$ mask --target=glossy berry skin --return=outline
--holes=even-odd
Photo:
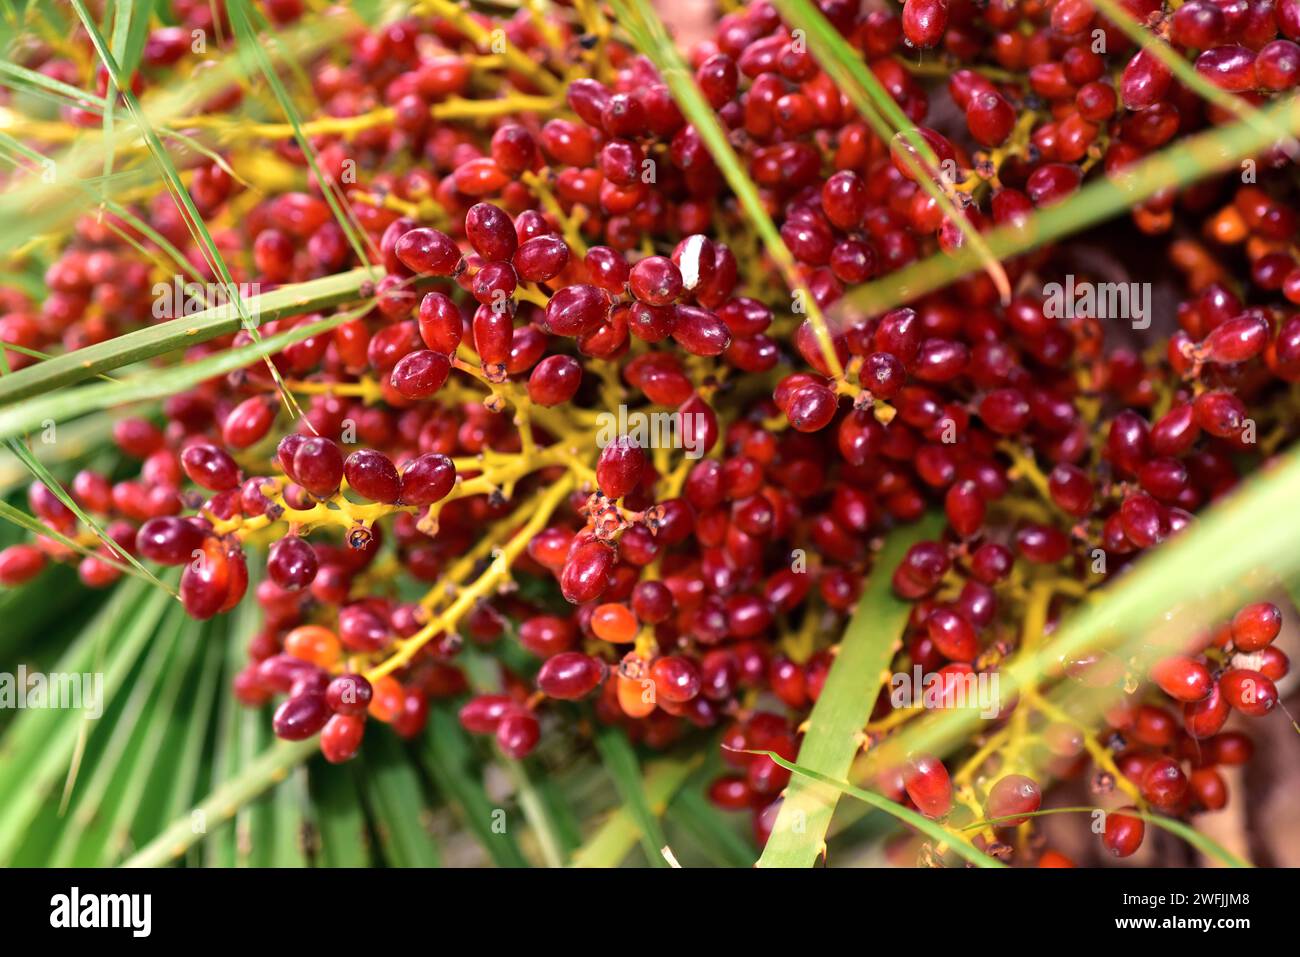
[[[671,655],[656,659],[650,669],[650,677],[654,682],[657,695],[659,699],[675,703],[684,703],[696,697],[701,689],[701,677],[695,664],[685,657]]]
[[[856,229],[861,223],[869,201],[866,185],[858,174],[850,170],[841,170],[831,175],[822,186],[821,196],[823,210],[834,225],[843,230]]]
[[[495,733],[497,744],[505,755],[516,760],[521,760],[533,751],[540,739],[541,733],[540,725],[536,717],[530,712],[521,708],[514,708],[503,715],[498,724]]]
[[[310,693],[288,698],[278,706],[274,714],[272,724],[275,735],[285,740],[297,741],[310,738],[323,728],[330,719],[331,711],[323,693]]]
[[[191,480],[204,488],[218,492],[230,490],[238,486],[241,481],[241,473],[233,458],[226,451],[207,443],[196,443],[187,447],[181,455],[181,463],[184,470]]]
[[[390,384],[403,397],[414,400],[429,398],[442,387],[450,371],[450,362],[445,354],[431,350],[417,350],[402,357],[393,368],[390,377]]]
[[[197,525],[183,518],[169,516],[150,519],[141,526],[137,533],[135,546],[140,555],[150,560],[167,565],[182,565],[192,560],[196,551],[202,550],[205,535]]]
[[[550,298],[545,309],[545,323],[548,330],[557,335],[576,337],[592,332],[606,319],[609,311],[609,300],[605,293],[594,286],[580,284],[566,287],[558,291]]]
[[[1166,757],[1157,759],[1149,764],[1141,775],[1140,786],[1143,797],[1158,807],[1166,809],[1176,807],[1187,793],[1188,781],[1177,762]]]
[[[597,479],[601,492],[611,499],[620,499],[633,490],[639,482],[647,461],[644,451],[624,437],[620,437],[603,449],[597,462],[596,471]]]
[[[1142,819],[1122,812],[1136,810],[1131,807],[1107,813],[1103,835],[1103,844],[1112,856],[1120,858],[1132,856],[1140,847],[1144,836],[1145,826]]]
[[[460,311],[451,298],[441,292],[432,292],[425,295],[421,301],[418,313],[420,337],[428,348],[446,355],[452,355],[463,338],[464,323]]]
[[[373,502],[394,503],[401,497],[402,485],[401,478],[395,466],[386,455],[371,449],[360,449],[348,456],[344,463],[344,475],[351,490],[361,497]]]
[[[1250,717],[1263,717],[1278,704],[1279,698],[1276,686],[1270,679],[1258,672],[1246,669],[1235,668],[1227,671],[1219,678],[1219,687],[1225,699],[1231,707]]]
[[[950,660],[966,662],[973,661],[979,651],[979,644],[973,626],[959,613],[949,608],[938,608],[933,611],[926,621],[927,631],[931,640],[942,654]]]
[[[265,436],[269,430],[275,417],[275,409],[273,403],[260,396],[247,399],[230,412],[222,426],[222,439],[225,447],[235,449],[243,449],[253,445]]]
[[[650,256],[638,262],[631,270],[629,278],[629,287],[633,295],[640,301],[653,306],[663,306],[675,302],[683,290],[683,282],[681,272],[670,258],[659,256]]]
[[[517,707],[513,699],[506,695],[479,695],[470,699],[460,710],[458,715],[461,725],[470,732],[480,734],[494,734],[503,717]]]
[[[302,539],[296,536],[286,536],[273,544],[268,552],[267,569],[269,578],[282,588],[292,591],[307,587],[315,578],[319,568],[319,562],[314,549]]]
[[[1164,691],[1176,700],[1183,702],[1195,702],[1203,699],[1212,692],[1213,682],[1209,669],[1204,663],[1194,659],[1180,656],[1175,656],[1160,660],[1153,665],[1150,672],[1151,679]]]
[[[563,652],[548,659],[543,664],[537,675],[537,686],[542,692],[551,697],[563,700],[577,700],[583,698],[597,687],[604,678],[605,666],[597,660],[579,652]]]
[[[1291,89],[1300,83],[1300,46],[1289,40],[1278,39],[1267,44],[1259,50],[1255,60],[1255,72],[1258,84],[1264,90],[1283,91]]]
[[[365,724],[365,717],[336,713],[328,718],[321,730],[320,745],[322,754],[329,763],[338,764],[348,761],[357,754],[364,736]]]
[[[1037,811],[1041,804],[1042,796],[1037,783],[1027,776],[1016,774],[1010,774],[999,779],[990,789],[985,804],[985,812],[989,819],[1010,817],[1013,819],[1002,822],[997,826],[1014,827],[1022,823],[1029,818],[1016,816]]]
[[[966,110],[966,121],[972,137],[980,144],[989,148],[998,146],[1005,141],[1010,134],[1015,124],[1016,114],[1011,105],[999,94],[990,91],[973,94]]]
[[[466,212],[464,223],[467,237],[477,253],[488,261],[508,261],[515,253],[519,244],[513,221],[505,211],[490,203],[477,203]]]
[[[908,759],[903,775],[903,782],[908,796],[922,814],[933,819],[941,819],[951,811],[953,804],[953,788],[948,772],[942,762],[930,755],[916,755]]]
[[[45,554],[33,545],[15,544],[0,550],[0,585],[8,587],[16,587],[34,579],[44,568],[46,563]]]
[[[948,9],[946,0],[905,0],[902,13],[902,29],[908,43],[915,47],[924,48],[935,46],[940,41],[947,25]]]
[[[568,264],[570,256],[569,247],[561,237],[552,235],[544,235],[531,238],[522,243],[515,252],[511,260],[519,279],[528,282],[545,282],[560,274]]]
[[[1271,644],[1280,632],[1282,621],[1281,613],[1277,606],[1268,602],[1261,602],[1246,606],[1234,615],[1231,625],[1231,633],[1234,646],[1239,650],[1249,653],[1258,651]]]
[[[530,400],[536,404],[548,407],[560,405],[571,400],[577,392],[582,380],[582,365],[571,356],[559,355],[552,355],[545,358],[535,366],[530,374],[527,385]]]
[[[455,485],[456,471],[451,459],[440,453],[426,453],[409,462],[402,471],[400,501],[406,505],[426,506],[445,498]]]
[[[459,271],[463,258],[459,248],[451,238],[441,231],[432,228],[420,227],[403,234],[397,241],[393,251],[400,262],[417,275],[453,276]]]
[[[359,716],[365,714],[373,697],[373,689],[371,684],[363,675],[352,673],[345,673],[331,679],[325,691],[325,698],[328,705],[336,714]]]
[[[591,618],[591,628],[597,637],[613,643],[629,643],[635,640],[638,628],[635,616],[625,605],[618,603],[609,603],[598,606],[593,612]]]
[[[344,463],[341,452],[335,442],[320,436],[312,436],[300,444],[294,453],[293,472],[296,483],[318,498],[328,498],[337,492],[344,474]]]
[[[566,600],[575,605],[596,599],[607,587],[609,574],[614,564],[613,550],[601,542],[592,541],[579,546],[568,558],[562,570],[560,580],[561,590]]]

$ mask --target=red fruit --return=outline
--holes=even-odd
[[[563,652],[548,659],[543,664],[537,675],[537,686],[545,695],[564,700],[577,700],[583,698],[598,686],[605,677],[606,667],[596,659],[579,652]]]
[[[407,232],[398,239],[394,248],[395,255],[408,268],[417,274],[443,276],[454,276],[460,270],[463,258],[459,248],[451,237],[433,228],[421,227]]]
[[[902,13],[902,28],[907,41],[912,46],[926,48],[934,46],[940,41],[947,25],[948,7],[946,0],[905,0]]]
[[[403,397],[415,400],[427,398],[436,393],[445,382],[450,370],[450,363],[446,354],[430,350],[417,350],[402,357],[393,368],[390,377],[390,384]]]
[[[529,377],[527,387],[530,399],[536,404],[549,407],[562,404],[572,399],[581,384],[582,376],[582,365],[571,356],[559,355],[552,355],[545,358],[534,367]]]
[[[328,718],[321,731],[320,745],[323,756],[332,764],[342,763],[354,757],[359,749],[365,730],[365,715],[336,714]],[[281,730],[290,719],[286,714],[281,720],[281,727],[277,727],[277,734],[282,737],[291,737]],[[277,718],[281,718],[281,713],[278,709]],[[296,728],[293,733],[299,733]]]
[[[603,448],[596,467],[597,481],[603,494],[612,499],[621,499],[639,485],[647,460],[644,451],[625,437],[621,437]]]
[[[527,282],[545,282],[560,274],[568,264],[570,256],[569,248],[561,237],[553,235],[534,236],[522,243],[513,255],[512,262],[519,278]]]
[[[362,674],[346,673],[334,677],[329,683],[325,692],[326,702],[335,713],[344,715],[361,716],[365,714],[373,697],[373,689],[371,684]]]
[[[987,818],[992,819],[1012,817],[1012,820],[1001,822],[998,826],[1013,827],[1022,823],[1029,818],[1014,816],[1035,812],[1040,808],[1042,796],[1038,785],[1029,777],[1017,774],[1010,774],[1001,778],[990,788],[985,804],[985,813]]]
[[[317,498],[328,498],[337,492],[344,474],[344,464],[341,452],[335,442],[320,436],[311,436],[297,446],[293,460],[293,475],[297,483]]]
[[[286,740],[304,740],[311,737],[321,730],[331,718],[331,712],[323,694],[318,692],[292,696],[285,700],[275,711],[272,722],[274,733],[279,737]]]
[[[1275,684],[1261,673],[1251,670],[1234,668],[1224,673],[1219,680],[1219,687],[1225,699],[1230,706],[1251,717],[1260,717],[1266,714],[1277,705],[1279,698]]]
[[[433,292],[423,296],[418,313],[420,337],[431,350],[447,355],[454,354],[463,336],[464,322],[460,310],[449,297],[442,293]]]
[[[613,549],[598,541],[589,541],[577,548],[567,559],[560,576],[561,589],[564,596],[570,603],[579,604],[596,599],[608,586],[610,573],[615,563]]]
[[[939,759],[930,755],[915,755],[908,759],[903,775],[904,786],[909,797],[921,813],[930,818],[939,819],[947,815],[953,806],[953,788],[947,769]]]
[[[1158,807],[1166,809],[1175,807],[1181,802],[1187,791],[1187,779],[1176,761],[1167,757],[1161,757],[1150,762],[1142,772],[1139,784],[1143,797]]]
[[[650,669],[650,676],[654,683],[658,698],[672,703],[684,703],[696,697],[701,689],[701,677],[698,669],[693,662],[683,656],[665,656],[655,660]]]
[[[540,725],[536,717],[530,712],[521,708],[513,708],[501,717],[496,729],[496,740],[502,751],[509,757],[519,760],[531,753],[540,739]]]
[[[595,286],[585,285],[572,285],[559,290],[550,298],[545,309],[545,326],[551,332],[557,335],[576,337],[592,332],[604,322],[609,312],[609,300],[606,294]]]
[[[1181,656],[1174,656],[1157,661],[1150,670],[1150,677],[1164,691],[1172,697],[1181,702],[1193,702],[1202,700],[1210,693],[1214,685],[1209,669],[1205,664],[1198,660]]]
[[[467,237],[477,253],[488,261],[511,260],[519,245],[513,221],[505,211],[490,203],[477,203],[466,212],[464,223]]]
[[[237,487],[241,481],[241,475],[238,467],[233,458],[225,451],[209,443],[196,443],[187,447],[181,455],[181,464],[189,478],[197,484],[212,491],[226,491]]]
[[[36,546],[24,544],[15,544],[0,550],[0,584],[9,587],[16,587],[30,581],[43,570],[46,560],[44,553]]]
[[[650,256],[638,262],[631,270],[629,280],[629,287],[632,293],[638,300],[653,306],[665,306],[675,301],[683,292],[683,282],[680,270],[669,258],[661,256]]]
[[[1231,628],[1233,643],[1238,650],[1249,653],[1258,651],[1271,644],[1280,632],[1282,622],[1281,613],[1277,606],[1268,602],[1260,602],[1243,607],[1232,619]]]
[[[275,408],[274,401],[264,397],[257,396],[246,400],[232,410],[222,424],[222,440],[227,447],[237,449],[247,448],[262,439],[269,430],[275,417]]]
[[[408,463],[404,468],[401,479],[401,502],[409,505],[424,506],[432,504],[446,497],[456,483],[456,471],[451,459],[441,453],[426,453]]]
[[[1130,856],[1136,852],[1142,843],[1145,827],[1142,819],[1122,812],[1136,810],[1130,807],[1121,810],[1107,813],[1103,836],[1103,844],[1113,856],[1122,858]]]

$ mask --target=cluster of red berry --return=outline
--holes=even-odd
[[[1014,649],[1027,583],[1048,585],[1049,625],[1085,590],[1184,528],[1266,451],[1256,436],[1279,419],[1277,384],[1300,381],[1300,317],[1285,315],[1281,297],[1300,302],[1293,198],[1281,148],[1259,157],[1259,185],[1214,179],[1182,193],[1162,192],[1132,212],[1139,230],[1166,233],[1180,214],[1205,224],[1205,243],[1180,237],[1170,250],[1190,289],[1164,353],[1108,343],[1101,317],[1056,318],[1033,286],[1054,269],[1051,249],[1003,264],[1018,293],[1003,305],[993,279],[980,273],[879,317],[841,309],[825,328],[772,282],[706,146],[648,60],[561,17],[544,31],[525,11],[502,22],[462,12],[350,31],[347,63],[323,57],[309,73],[324,112],[313,139],[318,168],[341,183],[376,266],[374,310],[271,356],[285,390],[311,399],[296,423],[279,414],[279,381],[260,363],[168,398],[165,430],[141,418],[119,420],[113,436],[139,475],[76,474],[69,491],[84,510],[106,518],[110,544],[79,561],[82,581],[104,587],[119,577],[114,552],[182,568],[179,594],[200,620],[236,607],[251,585],[246,551],[269,545],[252,590],[265,618],[234,691],[249,706],[283,696],[273,719],[279,737],[319,740],[331,762],[355,755],[369,717],[408,737],[423,729],[429,700],[470,690],[456,659],[463,642],[515,641],[541,662],[534,681],[502,665],[500,687],[475,690],[460,721],[520,759],[562,715],[544,703],[593,697],[596,716],[655,748],[700,728],[722,726],[727,772],[709,792],[719,807],[751,811],[762,843],[791,775],[759,750],[797,758],[801,721],[821,693],[843,618],[854,609],[880,533],[941,508],[949,529],[883,572],[914,606],[897,667],[960,677],[993,672]],[[965,67],[941,72],[966,129],[917,128],[948,174],[937,178],[975,230],[1014,223],[1192,130],[1224,119],[1084,0],[907,0],[900,14],[825,0],[818,5],[915,124],[925,121],[934,87],[899,52],[938,46]],[[898,150],[877,138],[768,2],[726,15],[689,57],[696,79],[758,187],[817,307],[829,310],[852,287],[966,240]],[[1250,742],[1223,727],[1232,708],[1251,717],[1271,711],[1288,659],[1271,645],[1281,621],[1274,605],[1251,605],[1209,640],[1153,664],[1145,696],[1109,710],[1101,731],[1054,719],[1038,734],[1051,757],[1047,770],[964,780],[928,754],[876,776],[884,793],[941,819],[975,780],[983,815],[1013,826],[1039,808],[1046,779],[1077,773],[1104,752],[1141,801],[1171,813],[1224,806],[1227,791],[1214,766],[1244,762]],[[29,350],[84,347],[151,319],[151,237],[108,214],[86,219],[46,276],[49,292],[38,307],[13,290],[0,290],[0,340]],[[203,161],[188,189],[236,272],[267,290],[360,265],[313,174],[305,191],[254,196],[219,163]],[[1300,0],[1190,0],[1166,18],[1153,0],[1121,2],[1216,85],[1252,104],[1295,86],[1299,70]],[[207,3],[175,4],[182,25],[149,36],[140,84],[190,64],[188,30],[213,25]],[[620,405],[658,414],[704,458],[622,434],[598,442],[601,416]],[[0,583],[16,586],[76,551],[45,537],[0,551]],[[181,212],[164,193],[137,213],[211,279]],[[39,482],[28,499],[35,515],[64,536],[81,537],[74,513]],[[1111,813],[1103,841],[1123,857],[1142,842],[1141,817]],[[1102,654],[1066,665],[1067,679],[1124,685]],[[1204,243],[1245,247],[1249,282],[1235,282]],[[76,63],[34,51],[29,66],[68,84],[81,81]],[[518,58],[484,64],[475,37],[497,27]],[[268,144],[301,177],[308,161],[288,134]],[[191,359],[253,340],[244,331],[191,348]],[[264,323],[268,335],[320,320],[312,314]],[[299,3],[268,4],[277,22],[293,22]],[[886,690],[871,725],[895,721]],[[400,584],[411,579],[431,586],[417,601]],[[1184,728],[1156,699],[1183,704]],[[208,106],[230,110],[238,88]],[[557,587],[514,589],[516,577]],[[10,350],[12,369],[35,360]]]

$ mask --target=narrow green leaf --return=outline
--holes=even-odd
[[[362,867],[370,864],[368,851],[369,837],[354,775],[348,766],[323,763],[312,768],[309,777],[310,791],[319,835],[321,863],[330,867]]]
[[[943,526],[942,515],[930,514],[917,523],[895,529],[873,561],[873,571],[844,634],[821,693],[809,717],[798,757],[800,765],[836,781],[847,777],[854,757],[860,749],[861,736],[904,630],[912,606],[894,595],[891,582],[893,570],[913,543],[938,536]],[[790,783],[759,865],[767,867],[812,867],[820,854],[839,795],[800,777]]]
[[[164,865],[178,857],[205,835],[196,829],[193,822],[196,818],[205,821],[208,830],[229,819],[243,806],[286,777],[291,769],[303,761],[319,748],[316,739],[294,742],[279,742],[266,749],[237,775],[218,786],[189,814],[175,820],[152,841],[124,863],[124,867],[155,867]],[[261,721],[265,716],[253,714]]]
[[[231,304],[225,304],[134,331],[21,370],[0,378],[0,408],[88,379],[95,375],[202,343],[240,329],[240,318]],[[248,300],[248,306],[264,323],[275,319],[319,311],[346,302],[370,298],[368,290],[373,288],[368,271],[361,268],[319,279],[283,286]]]
[[[1263,134],[1282,141],[1289,156],[1294,160],[1300,157],[1300,151],[1291,135],[1241,97],[1221,89],[1208,80],[1179,52],[1154,33],[1140,25],[1128,10],[1113,0],[1096,0],[1095,4],[1099,11],[1124,34],[1161,63],[1184,85],[1212,104],[1253,126]]]
[[[312,833],[313,826],[309,821],[306,813],[309,806],[306,794],[306,768],[300,765],[290,771],[288,778],[271,792],[271,842],[269,858],[270,866],[278,868],[301,868],[309,865],[307,840]],[[265,716],[258,715],[259,719],[265,722]]]
[[[259,358],[281,350],[288,345],[329,331],[369,311],[367,306],[284,331],[246,346],[215,353],[196,362],[180,364],[164,370],[152,371],[117,382],[88,385],[76,390],[44,396],[21,405],[0,408],[0,439],[21,433],[48,420],[58,421],[88,412],[150,399],[157,399],[182,391],[209,378],[243,368]]]
[[[640,843],[651,867],[669,867],[662,853],[668,843],[660,825],[657,812],[652,808],[638,758],[630,742],[620,727],[603,727],[594,734],[596,747],[630,818],[638,830]]]
[[[92,531],[105,547],[109,548],[113,554],[118,555],[139,575],[156,587],[165,591],[174,597],[178,597],[176,591],[162,582],[147,569],[131,554],[120,549],[98,522],[86,512],[21,441],[14,437],[5,437],[5,445],[31,472],[44,485],[75,515],[80,522]],[[112,563],[121,567],[121,561]]]
[[[605,821],[574,854],[569,866],[581,868],[607,868],[619,866],[641,838],[642,829],[625,803],[612,812]],[[637,781],[644,791],[644,798],[652,813],[662,813],[690,775],[698,761],[665,758],[648,762],[643,782]],[[660,848],[656,848],[653,855],[661,860]]]
[[[773,752],[763,751],[748,751],[744,753],[762,754],[793,774],[808,778],[829,789],[853,797],[889,814],[919,830],[936,843],[945,845],[964,859],[979,867],[988,868],[1004,868],[1004,864],[978,850],[973,846],[923,815],[874,793],[860,789],[785,759]],[[760,866],[799,866],[781,861],[766,862],[766,851],[760,861]]]
[[[224,619],[214,619],[209,625],[204,638],[206,649],[200,662],[197,686],[189,702],[188,714],[178,736],[174,762],[163,765],[154,775],[162,787],[170,784],[155,816],[136,821],[136,839],[140,844],[155,836],[161,825],[178,817],[187,811],[196,796],[206,740],[213,721],[222,674],[222,658],[227,638]]]
[[[151,577],[110,557],[96,554],[94,550],[71,539],[12,505],[0,499],[0,518],[5,520],[36,535],[48,538],[83,555],[92,556],[124,573],[132,575],[152,584]]]
[[[946,218],[958,228],[999,290],[1004,303],[1011,299],[1011,286],[1005,270],[970,220],[959,210],[941,185],[942,173],[933,150],[920,134],[915,123],[906,115],[880,81],[864,62],[860,53],[851,46],[810,0],[772,0],[786,23],[806,28],[809,47],[821,67],[834,82],[836,88],[850,99],[878,138],[889,147],[897,131],[909,147],[895,152],[914,180],[936,203]]]
[[[66,105],[75,105],[85,109],[98,111],[103,109],[106,103],[105,98],[69,85],[46,75],[11,62],[0,60],[0,76],[6,85],[13,89],[24,89],[41,91]]]
[[[77,836],[70,827],[64,836],[72,843],[71,866],[106,866],[118,860],[130,841],[131,825],[146,797],[151,776],[194,662],[199,656],[204,625],[190,618],[178,607],[173,609],[155,639],[155,649],[167,648],[166,663],[147,692],[144,674],[132,684],[132,698],[144,692],[147,700],[137,707],[131,700],[113,730],[113,738],[96,766],[96,776],[103,771],[108,781],[103,786],[92,779],[82,791],[70,821],[85,829]]]
[[[396,867],[439,867],[440,855],[432,836],[426,826],[428,812],[418,777],[414,772],[404,751],[394,738],[390,729],[379,727],[367,736],[362,756],[366,771],[363,777],[363,789],[373,816],[385,861]]]
[[[221,253],[181,179],[178,171],[131,90],[129,78],[123,77],[122,70],[85,7],[84,0],[70,0],[83,24],[112,81],[117,87],[135,124],[144,138],[169,190],[186,214],[183,218],[196,240],[196,244],[214,273],[224,284],[239,314],[242,325],[255,344],[260,340],[260,334],[244,303],[243,298]],[[294,397],[284,389],[281,374],[268,357],[264,361],[288,408],[296,415],[300,412]]]
[[[665,817],[667,822],[688,832],[697,846],[719,866],[726,867],[747,868],[753,865],[756,852],[754,846],[738,833],[733,820],[711,804],[703,794],[702,787],[693,785],[683,788],[668,807]]]
[[[338,186],[322,171],[313,145],[303,131],[298,111],[266,54],[263,47],[263,41],[254,30],[249,20],[249,6],[246,0],[227,0],[227,7],[241,52],[262,72],[293,129],[295,138],[318,183],[322,184],[322,194],[359,261],[367,268],[371,268],[371,258],[365,247],[368,237],[358,226],[345,197],[335,195]],[[373,259],[380,259],[379,252],[371,242]]]
[[[1181,838],[1205,855],[1233,868],[1252,868],[1251,864],[1232,853],[1208,837],[1182,822],[1165,816],[1126,807],[1122,812],[1124,816],[1140,818]],[[1067,813],[1080,813],[1095,814],[1100,808],[1083,806],[1044,809],[1024,814],[985,819],[964,826],[963,830],[972,831],[999,824],[1049,815]]]
[[[490,800],[481,782],[470,741],[454,714],[444,707],[436,706],[430,709],[428,728],[422,739],[423,764],[441,793],[445,796],[460,820],[498,867],[527,867],[528,862],[520,850],[507,821],[504,828],[496,827],[501,810]]]
[[[716,114],[701,92],[691,73],[648,0],[610,0],[621,27],[625,29],[640,53],[649,58],[662,77],[683,114],[696,130],[759,235],[768,253],[775,261],[790,290],[799,293],[829,368],[838,373],[840,365],[825,319],[799,273],[794,259],[767,212],[756,187],[746,172]]]
[[[1251,123],[1237,122],[1181,139],[1174,145],[1140,161],[1115,176],[1099,176],[1066,201],[1036,211],[1024,224],[999,226],[984,236],[993,255],[1002,261],[1120,215],[1127,215],[1132,208],[1161,190],[1172,189],[1232,168],[1246,157],[1253,156],[1272,146],[1275,137]],[[849,290],[835,308],[876,314],[914,300],[944,287],[982,267],[980,257],[967,247],[950,254],[942,251],[870,283]],[[1286,97],[1261,111],[1272,126],[1294,134],[1300,132],[1300,110],[1296,110],[1294,98]]]
[[[4,797],[0,819],[0,863],[6,862],[23,838],[26,825],[45,802],[52,799],[51,792],[67,767],[82,730],[82,718],[77,712],[52,712],[62,719],[50,735],[37,740],[37,753],[15,762],[13,777],[16,788]],[[100,627],[121,631],[121,620],[130,621],[119,643],[115,645],[104,674],[103,694],[106,702],[111,702],[170,602],[165,593],[154,591],[132,618],[103,621]],[[96,640],[100,635],[90,632]]]

